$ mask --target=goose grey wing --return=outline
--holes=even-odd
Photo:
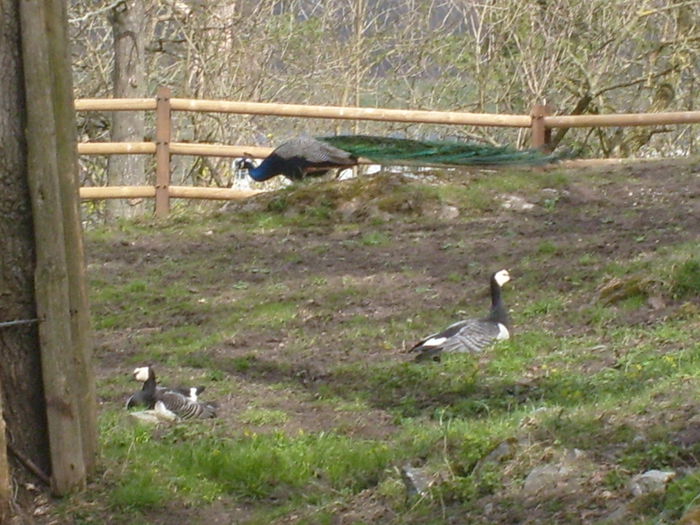
[[[499,337],[500,329],[498,324],[487,320],[470,319],[459,323],[460,325],[454,332],[443,344],[442,351],[447,352],[463,353],[470,352],[479,352],[496,341]]]
[[[501,330],[498,324],[487,320],[469,319],[454,323],[442,331],[429,336],[415,345],[411,350],[419,353],[416,357],[416,361],[421,361],[429,359],[439,360],[439,356],[442,352],[455,353],[480,352],[499,338]]]
[[[196,401],[181,393],[173,390],[165,390],[157,393],[157,400],[162,402],[165,407],[181,419],[210,418],[216,417],[216,410],[212,405]]]
[[[416,361],[431,359],[439,360],[439,355],[445,347],[459,332],[468,321],[459,321],[452,324],[442,331],[429,335],[415,344],[409,351],[412,352],[417,352]]]

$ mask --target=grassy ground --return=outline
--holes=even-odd
[[[700,163],[689,162],[580,170],[423,172],[419,178],[388,173],[352,181],[307,183],[203,214],[183,207],[167,222],[146,221],[88,232],[87,243],[95,331],[102,454],[99,474],[87,491],[55,504],[45,522],[118,524],[229,523],[654,523],[674,521],[695,504],[700,488],[700,381]],[[509,268],[513,279],[503,291],[514,321],[514,337],[479,356],[449,356],[440,363],[413,363],[404,350],[423,336],[462,317],[483,315],[488,309],[487,276],[499,268]],[[154,428],[131,424],[122,404],[138,386],[128,375],[135,366],[152,363],[164,384],[205,384],[203,398],[220,403],[219,419]],[[627,487],[633,476],[654,468],[677,473],[665,492],[635,498]],[[409,494],[402,470],[416,467],[433,482],[428,493]]]

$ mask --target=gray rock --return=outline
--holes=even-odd
[[[517,195],[509,195],[505,194],[499,196],[501,201],[501,206],[506,209],[512,209],[516,211],[525,211],[532,210],[535,205],[527,201],[523,198]]]
[[[489,464],[498,463],[510,458],[514,455],[517,444],[517,440],[513,437],[502,442],[494,449],[489,453],[478,461],[474,469],[474,473],[478,474],[483,468]]]
[[[566,452],[559,461],[546,464],[534,468],[525,479],[522,491],[525,496],[534,496],[563,491],[571,492],[580,488],[590,469],[590,463],[583,452],[577,449],[573,449]]]
[[[434,476],[424,468],[414,467],[410,465],[406,465],[400,468],[402,479],[406,487],[409,498],[416,495],[423,496],[428,494],[430,488],[434,482]]]
[[[457,207],[449,205],[444,205],[439,209],[438,216],[439,218],[445,220],[451,220],[457,218],[460,214],[459,210]]]
[[[629,488],[632,494],[637,497],[647,494],[664,492],[669,482],[676,476],[675,472],[669,471],[651,470],[641,474],[637,475],[632,478],[629,483]]]

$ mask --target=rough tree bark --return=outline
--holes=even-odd
[[[114,48],[113,92],[115,98],[141,98],[146,96],[145,64],[144,57],[145,2],[137,0],[125,0],[112,9],[112,21]],[[146,184],[145,165],[145,157],[141,155],[113,155],[109,157],[108,172],[108,182],[110,186],[127,185],[137,186]],[[145,128],[145,112],[137,112],[114,112],[112,119],[111,142],[143,141]],[[141,199],[113,199],[107,201],[107,219],[137,217],[145,213],[145,201]]]
[[[28,320],[36,317],[34,285],[35,256],[33,227],[30,196],[27,179],[27,147],[24,135],[26,124],[26,106],[20,40],[19,2],[15,0],[0,0],[0,12],[4,13],[0,28],[0,67],[4,73],[0,77],[0,143],[2,147],[0,158],[0,253],[0,321]],[[16,453],[9,457],[13,479],[27,479],[25,466],[16,461],[18,456],[28,459],[43,473],[50,472],[50,457],[37,325],[29,323],[0,328],[0,383],[2,387],[3,415],[7,425],[7,445]]]

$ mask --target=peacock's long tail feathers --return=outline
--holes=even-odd
[[[395,162],[400,161],[411,164],[472,165],[520,164],[546,164],[560,159],[559,155],[547,154],[537,150],[517,150],[504,146],[495,146],[464,142],[447,141],[418,140],[364,135],[342,135],[338,136],[318,137],[319,140],[346,151],[357,157],[363,157],[379,163]]]

